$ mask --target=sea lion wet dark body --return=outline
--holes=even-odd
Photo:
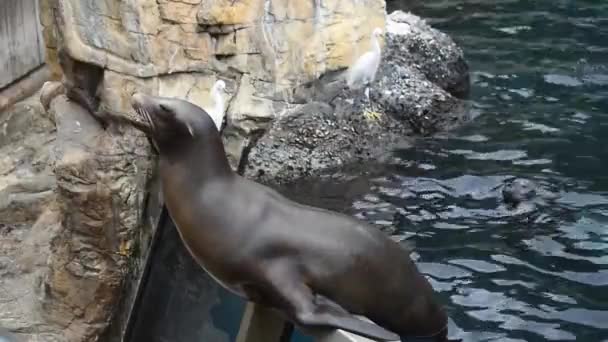
[[[157,143],[160,155],[159,168],[166,206],[186,247],[198,263],[223,286],[247,299],[276,309],[301,328],[339,328],[377,340],[397,340],[401,337],[427,336],[429,341],[446,341],[447,315],[434,298],[434,291],[424,276],[419,272],[406,251],[374,227],[345,215],[295,203],[269,188],[239,176],[230,168],[220,136],[212,120],[204,110],[186,101],[145,95],[137,92],[132,98],[133,107],[150,126],[137,125]],[[377,324],[359,319],[354,315],[363,315]]]

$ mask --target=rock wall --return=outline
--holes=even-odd
[[[138,274],[150,239],[150,225],[142,222],[146,191],[153,160],[149,156],[147,140],[135,134],[127,134],[120,138],[110,135],[102,129],[89,113],[60,95],[51,102],[49,114],[44,116],[44,109],[36,96],[0,114],[0,124],[5,130],[0,136],[0,241],[0,327],[8,329],[28,341],[95,341],[107,328],[123,296],[126,274]]]
[[[42,0],[42,23],[50,63],[58,78],[61,72],[57,58],[57,48],[63,46],[74,59],[103,67],[105,72],[99,93],[102,102],[112,110],[130,112],[128,97],[136,89],[163,96],[176,96],[185,98],[204,108],[211,108],[210,88],[218,78],[226,80],[228,94],[228,125],[226,135],[230,136],[229,153],[232,160],[237,161],[248,143],[251,133],[263,127],[272,119],[286,112],[294,104],[293,95],[298,86],[314,80],[329,71],[345,68],[369,47],[369,37],[374,27],[385,27],[385,0],[332,0],[328,1],[252,0],[216,0],[212,1],[190,0]]]
[[[104,131],[88,112],[61,96],[52,102],[51,111],[54,115],[57,128],[54,171],[57,182],[56,192],[58,205],[62,214],[61,229],[51,243],[50,269],[43,281],[42,302],[42,312],[47,320],[63,328],[63,337],[68,341],[94,341],[106,328],[118,304],[130,258],[134,256],[137,238],[141,231],[146,186],[152,161],[147,154],[147,141],[143,136],[126,135],[122,138],[111,136]]]
[[[61,213],[56,204],[56,179],[51,168],[53,149],[55,138],[55,128],[52,122],[40,116],[42,109],[36,98],[32,98],[19,103],[11,109],[0,113],[0,193],[0,327],[15,332],[34,333],[33,341],[44,341],[46,337],[53,334],[54,327],[43,318],[39,306],[39,291],[44,277],[49,269],[47,260],[51,252],[51,241],[61,229]]]

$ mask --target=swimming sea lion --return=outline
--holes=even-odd
[[[304,330],[338,328],[377,340],[397,340],[401,337],[427,337],[429,341],[447,341],[447,315],[434,297],[433,289],[402,247],[372,226],[349,216],[293,202],[270,188],[240,176],[230,168],[218,130],[209,115],[201,108],[184,100],[152,96],[137,93],[132,96],[132,106],[149,124],[136,126],[155,141],[159,149],[159,168],[165,203],[186,248],[200,265],[225,288],[250,301],[276,309]],[[365,316],[375,323],[360,319],[356,315]]]
[[[537,187],[535,183],[527,179],[523,178],[517,178],[507,183],[503,188],[502,193],[504,202],[509,205],[516,206],[522,202],[527,201],[533,198],[536,194],[536,189]]]

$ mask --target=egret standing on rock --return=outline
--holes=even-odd
[[[353,65],[349,68],[347,78],[347,84],[350,89],[360,89],[365,87],[365,93],[367,100],[371,108],[371,102],[369,93],[371,84],[374,82],[381,58],[381,51],[379,39],[383,32],[381,28],[375,28],[371,36],[371,50],[359,57]],[[378,119],[381,115],[372,109],[372,111],[366,110],[364,114],[367,119]]]
[[[215,124],[218,130],[218,132],[221,128],[225,114],[224,101],[222,97],[222,93],[221,92],[225,90],[226,86],[225,82],[222,80],[218,80],[213,86],[211,90],[211,96],[214,102],[214,106],[212,110],[208,112],[210,116]]]

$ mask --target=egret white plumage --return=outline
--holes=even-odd
[[[218,80],[213,86],[211,90],[211,96],[214,102],[214,106],[212,110],[208,112],[210,116],[214,122],[218,130],[220,130],[222,125],[225,114],[224,101],[221,92],[225,90],[226,86],[225,82],[222,80]]]
[[[347,77],[347,84],[350,89],[358,90],[365,87],[365,94],[368,102],[371,107],[371,102],[369,94],[371,83],[374,82],[381,58],[381,51],[379,39],[383,32],[381,28],[375,28],[372,33],[371,38],[371,50],[361,55],[349,69]],[[376,112],[366,110],[364,114],[368,119],[378,119],[381,115]]]

